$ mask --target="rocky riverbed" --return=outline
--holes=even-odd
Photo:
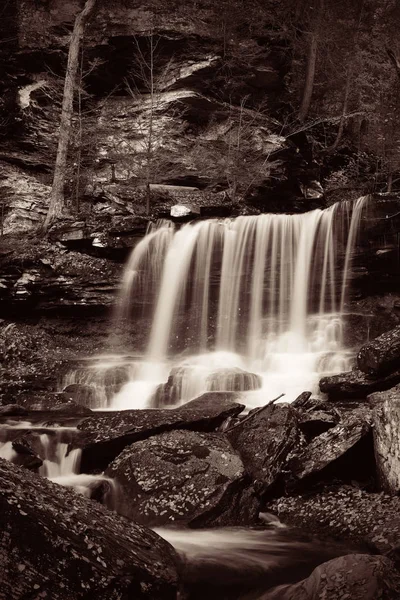
[[[312,564],[297,573],[301,584],[272,576],[257,582],[257,597],[266,600],[322,597],[332,600],[348,597],[395,600],[400,596],[399,551],[400,542],[398,425],[400,414],[399,388],[372,394],[368,398],[314,399],[305,392],[293,404],[273,403],[245,414],[237,392],[211,392],[179,408],[104,412],[92,412],[85,403],[85,385],[45,396],[42,391],[31,392],[31,401],[4,404],[0,412],[1,453],[9,460],[1,460],[2,554],[14,560],[2,561],[3,597],[22,599],[29,588],[56,598],[122,597],[155,598],[198,598],[188,578],[194,556],[178,543],[179,554],[148,528],[202,529],[212,527],[223,536],[226,527],[246,527],[249,532],[263,529],[274,514],[285,525],[326,540],[328,546],[342,541],[352,553],[336,549],[332,560],[321,565],[311,574]],[[390,373],[398,368],[393,343],[387,357],[386,342],[399,334],[396,329],[359,350],[360,363],[373,352]],[[64,465],[64,479],[44,479],[43,463]],[[74,468],[65,474],[66,457],[75,453],[80,457]],[[217,597],[238,598],[227,589]],[[43,560],[48,565],[43,576]]]

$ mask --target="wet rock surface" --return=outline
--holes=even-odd
[[[3,597],[21,600],[32,593],[37,597],[50,597],[56,600],[75,600],[93,597],[108,600],[113,597],[158,600],[176,599],[178,558],[172,547],[151,531],[139,525],[131,523],[70,490],[56,485],[6,461],[0,459],[0,501],[2,517],[0,524],[0,547],[4,560],[0,560],[0,571]]]
[[[226,432],[229,439],[234,448],[239,452],[247,471],[254,481],[257,488],[261,493],[267,492],[281,477],[282,471],[292,452],[304,443],[301,432],[298,427],[298,419],[296,411],[288,405],[281,404],[279,405],[271,404],[248,420],[231,429]]]
[[[22,406],[18,404],[6,404],[8,405],[0,406],[0,416],[17,416],[26,415],[28,414],[28,410]]]
[[[348,599],[357,600],[397,600],[400,594],[400,574],[396,572],[392,561],[386,557],[374,556],[363,554],[352,554],[337,558],[318,566],[308,578],[296,584],[281,586],[273,591],[261,596],[260,600],[313,600],[318,598],[329,600],[344,600]]]
[[[373,394],[368,398],[373,407],[372,413],[374,446],[378,480],[381,487],[387,491],[395,494],[400,492],[400,387],[399,385],[385,392]]]
[[[187,431],[173,431],[138,442],[128,447],[111,463],[105,474],[116,479],[120,487],[118,509],[121,513],[138,522],[153,526],[159,526],[173,523],[181,526],[186,525],[193,527],[206,526],[239,525],[253,523],[258,516],[259,503],[246,480],[242,461],[222,435]]]
[[[350,485],[326,487],[322,490],[300,494],[295,496],[282,497],[267,504],[266,509],[279,517],[282,522],[297,527],[321,537],[331,537],[344,540],[349,540],[367,544],[370,550],[384,554],[393,553],[400,545],[400,497],[381,493],[371,493]]]
[[[396,371],[387,375],[377,376],[368,375],[357,368],[354,370],[336,375],[324,377],[321,379],[319,384],[321,392],[326,393],[330,400],[342,400],[356,398],[365,398],[369,395],[377,391],[383,391],[391,388],[400,382],[400,371]]]
[[[303,450],[296,453],[286,466],[286,470],[289,471],[292,479],[291,484],[294,485],[308,477],[324,476],[326,468],[337,469],[337,474],[343,478],[358,477],[365,473],[365,457],[373,462],[372,439],[365,440],[371,429],[370,422],[353,416],[344,420],[339,424],[314,438]],[[328,473],[332,477],[333,473]]]
[[[228,405],[206,408],[182,408],[175,410],[130,410],[119,412],[96,413],[79,424],[78,428],[82,435],[81,445],[82,449],[82,467],[84,471],[102,470],[128,445],[153,435],[174,429],[188,429],[202,431],[212,431],[222,424],[226,419],[239,413],[243,410],[243,405],[229,403]]]
[[[362,346],[357,356],[357,363],[358,367],[362,372],[373,375],[388,373],[398,370],[400,366],[400,326],[394,328]]]

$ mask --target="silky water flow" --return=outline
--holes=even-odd
[[[322,376],[348,370],[354,353],[344,344],[345,302],[351,276],[352,256],[368,199],[364,196],[354,203],[342,202],[323,210],[314,210],[301,215],[269,214],[192,222],[177,229],[170,221],[162,220],[150,226],[147,234],[134,249],[124,271],[111,330],[125,330],[133,321],[140,328],[143,315],[152,322],[145,355],[112,355],[99,357],[86,366],[69,375],[68,383],[86,383],[97,389],[97,408],[117,410],[179,405],[207,391],[238,391],[242,393],[241,401],[251,408],[262,405],[282,393],[289,403],[306,389],[318,394],[318,381]]]

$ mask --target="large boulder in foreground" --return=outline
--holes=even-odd
[[[385,392],[372,394],[368,399],[373,407],[373,430],[375,457],[377,468],[379,485],[386,491],[393,493],[400,493],[400,385],[399,385]]]
[[[220,434],[201,433],[188,431],[172,431],[136,443],[128,447],[114,460],[106,471],[106,475],[116,480],[120,486],[118,512],[136,521],[153,527],[169,524],[196,526],[211,526],[236,525],[254,523],[259,511],[259,504],[248,485],[245,476],[243,464],[226,439]]]
[[[362,346],[357,356],[357,366],[363,372],[372,375],[384,374],[395,371],[400,369],[400,325],[383,334]]]
[[[350,485],[328,487],[321,491],[312,493],[308,492],[294,496],[281,497],[270,502],[266,505],[265,510],[276,515],[282,522],[303,530],[321,538],[325,537],[366,544],[375,551],[384,554],[392,554],[400,545],[400,497],[392,496],[382,493],[368,493]]]
[[[321,392],[328,394],[329,400],[362,399],[377,391],[384,391],[400,383],[400,370],[385,376],[376,377],[365,373],[358,369],[331,376],[323,377],[320,381],[319,385]]]
[[[153,600],[175,599],[177,592],[177,574],[178,558],[172,547],[153,532],[139,525],[131,523],[69,489],[63,488],[14,465],[8,461],[0,460],[0,552],[2,559],[0,563],[1,597],[14,600],[49,598],[56,600],[73,600],[95,598],[102,600],[118,599]]]
[[[256,412],[246,420],[226,432],[233,446],[239,453],[245,466],[246,471],[254,481],[257,488],[261,493],[267,492],[280,479],[282,470],[293,451],[303,445],[304,441],[298,426],[298,419],[297,412],[288,404],[270,404],[261,411]]]
[[[238,414],[244,409],[244,405],[229,402],[210,405],[204,408],[184,406],[176,410],[161,409],[157,410],[132,410],[102,413],[98,412],[86,419],[77,426],[81,437],[79,444],[82,449],[81,470],[84,472],[103,471],[107,466],[126,446],[154,435],[175,429],[187,429],[197,431],[213,431],[227,419]]]
[[[280,586],[261,596],[260,600],[371,600],[397,600],[400,596],[400,573],[396,571],[393,562],[386,557],[378,556],[371,556],[367,554],[350,554],[333,559],[317,567],[308,578],[296,584]]]

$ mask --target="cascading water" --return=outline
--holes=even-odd
[[[95,475],[80,473],[80,462],[82,451],[78,448],[69,448],[77,432],[76,427],[58,427],[50,428],[41,423],[34,424],[27,421],[12,421],[3,424],[0,433],[0,457],[20,465],[20,457],[13,444],[19,441],[19,437],[24,434],[30,436],[35,433],[33,437],[36,454],[42,461],[42,465],[38,469],[39,474],[60,485],[73,488],[79,493],[88,497],[93,497],[97,498],[110,509],[114,509],[117,501],[118,490],[116,482],[100,473]]]
[[[288,402],[307,389],[315,390],[321,375],[349,369],[352,354],[343,346],[343,315],[352,254],[367,198],[361,198],[354,204],[344,202],[323,210],[316,210],[300,215],[268,214],[221,220],[216,219],[190,223],[177,230],[167,220],[151,226],[147,235],[134,249],[125,271],[118,301],[114,325],[139,316],[137,298],[145,299],[151,313],[152,323],[146,354],[142,359],[113,358],[115,367],[130,369],[129,379],[107,404],[113,409],[154,407],[153,399],[161,396],[159,385],[166,382],[170,374],[169,387],[173,384],[174,394],[169,396],[171,403],[182,403],[205,391],[237,389],[245,391],[248,407],[263,404],[283,392]],[[101,378],[102,369],[95,366],[94,371]],[[237,375],[248,371],[248,378]]]

